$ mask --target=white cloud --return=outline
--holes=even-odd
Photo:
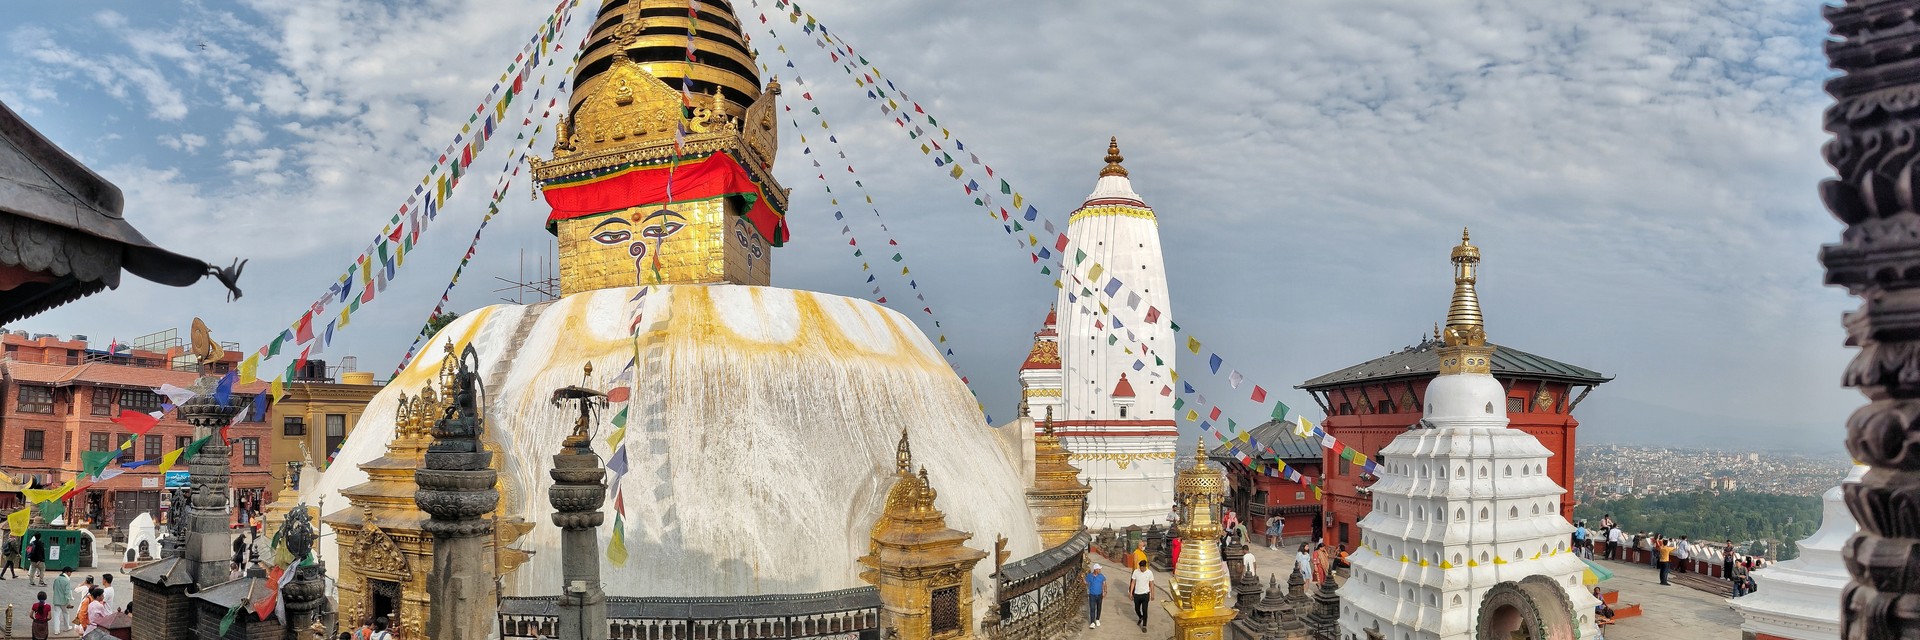
[[[227,130],[224,141],[228,146],[248,146],[258,144],[265,140],[265,133],[254,119],[244,116],[239,116]]]
[[[184,133],[177,135],[165,135],[159,136],[158,140],[161,144],[170,148],[192,154],[207,143],[206,138],[200,135],[191,133]]]

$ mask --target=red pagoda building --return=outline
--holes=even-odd
[[[1322,450],[1317,442],[1294,435],[1294,422],[1271,420],[1248,431],[1251,439],[1263,446],[1260,451],[1244,445],[1237,452],[1247,454],[1253,462],[1252,467],[1237,456],[1235,443],[1222,444],[1209,451],[1209,459],[1226,468],[1230,486],[1226,508],[1236,512],[1256,542],[1266,531],[1267,518],[1279,516],[1283,538],[1309,537],[1322,528],[1323,506],[1309,485],[1266,473],[1283,463],[1316,482],[1322,474]]]
[[[1321,426],[1339,441],[1380,462],[1379,450],[1421,420],[1425,385],[1437,375],[1439,339],[1437,334],[1403,350],[1311,379],[1295,387],[1309,392],[1326,416]],[[1507,412],[1512,428],[1531,434],[1553,453],[1548,465],[1550,479],[1568,490],[1560,503],[1563,516],[1572,521],[1575,502],[1573,491],[1575,435],[1579,422],[1571,413],[1595,386],[1612,379],[1594,371],[1500,345],[1495,346],[1490,373],[1507,388]],[[1358,522],[1369,513],[1372,501],[1367,488],[1374,479],[1357,466],[1323,449],[1325,534],[1330,543],[1354,546],[1360,537]]]

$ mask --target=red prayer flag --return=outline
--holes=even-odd
[[[1209,416],[1209,420],[1218,420],[1222,413],[1220,409],[1216,406],[1210,411]]]
[[[607,402],[625,402],[630,398],[631,392],[630,387],[622,386],[610,390],[607,394]]]
[[[1257,403],[1263,403],[1267,394],[1265,390],[1258,385],[1254,385],[1251,396],[1251,400]]]
[[[1068,238],[1063,234],[1059,234],[1055,245],[1055,250],[1063,253],[1068,244]],[[1153,322],[1155,317],[1157,317],[1157,311],[1150,307],[1149,314],[1147,320],[1149,323]]]
[[[159,419],[149,414],[130,410],[123,410],[119,416],[111,420],[120,424],[128,429],[132,433],[143,436],[157,425]]]
[[[1148,311],[1145,317],[1145,321],[1149,323],[1156,323],[1160,315],[1159,311],[1156,307],[1150,306]],[[1061,245],[1061,250],[1064,250],[1065,237],[1063,234]]]
[[[303,344],[311,341],[314,337],[312,311],[310,310],[302,316],[296,326],[296,343]]]

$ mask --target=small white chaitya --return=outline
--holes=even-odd
[[[1030,415],[1038,422],[1051,407],[1054,426],[1092,489],[1084,522],[1092,528],[1164,522],[1172,502],[1177,436],[1172,395],[1158,392],[1170,382],[1171,355],[1159,362],[1150,352],[1175,352],[1172,319],[1155,213],[1132,188],[1116,142],[1111,142],[1095,191],[1069,217],[1066,234],[1072,241],[1071,255],[1060,256],[1065,267],[1054,313],[1034,349],[1057,352],[1057,373],[1023,364],[1022,381]]]
[[[1455,288],[1439,355],[1441,372],[1425,389],[1423,421],[1381,450],[1381,479],[1371,486],[1372,512],[1361,521],[1362,547],[1351,554],[1352,576],[1340,589],[1342,637],[1396,640],[1453,640],[1473,637],[1483,597],[1494,585],[1539,574],[1565,588],[1581,637],[1595,637],[1594,598],[1582,585],[1583,563],[1569,547],[1572,526],[1560,513],[1559,501],[1565,492],[1546,473],[1550,452],[1532,436],[1508,427],[1506,390],[1490,373],[1493,347],[1487,343],[1475,286],[1479,251],[1463,233],[1461,244],[1454,248]]]
[[[1842,498],[1843,486],[1834,486],[1823,494],[1823,515],[1819,529],[1798,543],[1799,557],[1753,572],[1753,579],[1759,588],[1755,593],[1731,600],[1732,606],[1745,618],[1740,630],[1762,638],[1783,638],[1795,640],[1821,640],[1840,637],[1840,603],[1849,575],[1841,555],[1841,548],[1859,527]],[[1857,465],[1843,483],[1858,483],[1868,467]]]

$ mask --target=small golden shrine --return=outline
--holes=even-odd
[[[1220,557],[1217,541],[1221,534],[1221,507],[1227,491],[1227,480],[1224,472],[1208,464],[1204,442],[1198,442],[1193,465],[1179,472],[1175,484],[1177,505],[1183,515],[1179,529],[1182,540],[1181,552],[1171,580],[1172,597],[1163,605],[1175,623],[1174,640],[1222,640],[1226,626],[1237,614],[1230,605],[1231,587],[1229,574]]]
[[[1026,492],[1028,503],[1035,516],[1043,547],[1049,549],[1066,542],[1084,528],[1084,518],[1090,486],[1078,480],[1080,470],[1069,463],[1071,452],[1064,447],[1056,434],[1050,407],[1044,419],[1042,433],[1034,437],[1034,486]]]
[[[881,604],[881,627],[895,631],[899,640],[943,640],[973,637],[972,569],[987,553],[963,545],[973,534],[947,528],[944,514],[934,506],[937,492],[931,487],[924,466],[914,475],[908,437],[904,430],[896,454],[896,478],[887,496],[884,511],[871,530],[870,553],[859,560],[867,568],[860,577],[878,588]]]
[[[395,638],[422,638],[431,597],[427,589],[427,575],[433,564],[433,539],[421,527],[430,516],[416,507],[414,473],[431,441],[432,422],[447,411],[452,397],[437,390],[431,381],[414,396],[401,395],[394,434],[386,455],[359,466],[368,474],[368,481],[341,491],[351,505],[323,518],[336,536],[341,558],[337,569],[337,604],[341,626],[351,628],[370,616],[388,616]],[[498,574],[510,573],[529,557],[524,551],[503,548],[533,529],[530,522],[500,515],[497,537],[492,541]],[[440,374],[439,389],[448,389],[458,359],[449,357]]]
[[[549,229],[558,237],[562,295],[603,288],[672,283],[724,283],[766,285],[770,281],[771,249],[786,242],[785,210],[788,194],[771,175],[777,145],[776,78],[762,90],[751,49],[733,13],[715,2],[690,7],[689,0],[638,0],[604,5],[581,61],[567,114],[559,120],[552,160],[533,158],[534,175],[550,208]]]

